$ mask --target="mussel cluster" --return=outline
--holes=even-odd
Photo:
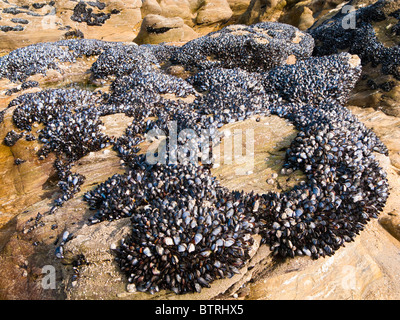
[[[322,23],[310,29],[310,33],[316,40],[316,45],[314,51],[314,55],[321,56],[334,54],[345,50],[352,54],[356,54],[361,58],[363,65],[371,64],[374,68],[380,66],[382,73],[386,75],[392,75],[395,79],[400,80],[400,47],[394,43],[390,45],[382,43],[380,38],[376,33],[374,28],[376,24],[381,23],[386,20],[387,24],[386,31],[389,36],[399,35],[400,25],[400,8],[398,3],[388,0],[380,0],[368,6],[361,7],[352,13],[352,16],[341,14],[340,12]],[[354,28],[342,28],[352,20],[356,27]],[[397,23],[392,21],[397,19]]]
[[[25,94],[13,100],[9,105],[17,106],[13,114],[13,120],[18,129],[31,131],[33,123],[40,123],[45,125],[44,129],[40,131],[39,139],[44,145],[40,152],[40,155],[47,156],[50,152],[63,153],[69,160],[74,161],[79,159],[91,151],[99,150],[109,145],[109,139],[105,134],[101,132],[99,127],[101,124],[100,117],[101,115],[96,106],[102,103],[103,100],[100,94],[82,90],[76,90],[57,89],[53,90],[46,90],[35,93]]]
[[[4,143],[5,145],[10,147],[14,146],[17,141],[22,137],[22,134],[20,134],[16,132],[13,130],[11,130],[11,131],[7,133],[4,139]]]
[[[129,217],[132,223],[132,232],[114,251],[119,265],[130,283],[139,290],[153,293],[165,288],[176,293],[197,292],[214,280],[233,276],[249,260],[255,234],[260,234],[276,256],[289,257],[306,255],[315,258],[332,254],[362,230],[369,219],[377,216],[384,206],[388,195],[388,183],[385,174],[374,157],[374,152],[388,153],[387,149],[375,134],[358,121],[344,106],[350,92],[360,75],[361,69],[349,53],[316,58],[310,57],[313,47],[313,38],[292,27],[280,24],[262,23],[252,26],[233,26],[192,41],[181,47],[162,45],[153,47],[78,41],[68,42],[70,52],[100,55],[90,70],[94,79],[113,79],[109,94],[72,89],[54,89],[23,95],[11,102],[10,106],[16,106],[13,119],[18,129],[30,131],[34,122],[43,123],[39,138],[44,145],[40,155],[45,156],[50,152],[57,153],[56,168],[59,176],[62,195],[55,203],[60,206],[80,190],[85,177],[70,170],[74,162],[88,153],[112,145],[126,168],[126,173],[113,176],[84,195],[84,199],[95,212],[89,223],[96,223]],[[202,144],[208,141],[194,139],[191,135],[178,138],[175,146],[170,143],[171,121],[177,123],[177,131],[192,129],[199,138],[204,129],[209,130],[210,153],[220,137],[219,128],[226,124],[249,118],[276,115],[292,123],[299,132],[287,150],[281,175],[300,169],[307,177],[306,181],[285,192],[245,193],[221,187],[211,173],[212,163],[200,162],[205,153],[194,153],[194,161],[171,163],[171,153],[187,152],[187,143]],[[133,118],[124,135],[116,139],[101,132],[101,116],[122,112]],[[165,139],[165,150],[170,152],[156,163],[150,163],[144,154],[139,154],[141,144],[152,131],[154,139]],[[185,80],[171,75],[161,66],[179,64],[194,73]],[[7,65],[12,79],[25,78]],[[9,64],[12,57],[0,58],[0,65]],[[26,60],[23,50],[15,66]],[[91,44],[101,49],[88,50]],[[190,95],[195,100],[182,100]],[[293,54],[295,61],[288,59]]]
[[[388,195],[388,187],[386,174],[374,157],[373,152],[388,153],[387,149],[374,134],[363,126],[347,109],[332,102],[318,106],[296,105],[285,110],[280,110],[296,127],[300,131],[287,151],[286,158],[282,171],[300,169],[307,175],[307,182],[289,191],[281,194],[264,197],[268,210],[260,214],[260,221],[269,227],[265,228],[260,226],[264,241],[270,244],[274,253],[283,256],[308,255],[314,258],[330,255],[346,242],[351,241],[364,227],[371,217],[376,217],[385,205]]]
[[[259,72],[266,71],[283,64],[292,56],[296,59],[301,59],[311,56],[314,44],[313,38],[308,34],[301,32],[296,28],[290,25],[267,22],[263,22],[252,26],[238,25],[229,26],[219,31],[213,32],[207,35],[191,41],[183,45],[181,49],[174,52],[170,58],[173,63],[180,64],[189,70],[197,69],[201,70],[219,67],[231,69],[232,68],[240,68],[252,72]]]
[[[71,20],[81,23],[85,22],[89,26],[102,26],[107,20],[111,18],[111,13],[103,13],[105,12],[94,13],[92,8],[88,8],[88,4],[82,1],[81,1],[74,7],[73,14]],[[100,2],[89,2],[89,7],[91,4],[101,10],[105,8],[105,4]]]
[[[30,76],[36,74],[46,74],[46,71],[51,69],[60,70],[59,63],[74,63],[78,57],[98,55],[106,49],[112,47],[115,43],[93,40],[79,39],[81,40],[64,40],[52,43],[40,43],[25,47],[20,48],[13,51],[0,59],[0,78],[7,78],[13,82],[24,81]]]
[[[199,72],[187,79],[200,93],[206,93],[194,101],[194,107],[201,115],[212,115],[211,120],[221,124],[244,120],[247,116],[255,114],[264,115],[270,114],[269,109],[272,105],[280,102],[280,97],[272,93],[267,94],[262,82],[262,77],[257,73],[248,72],[238,68],[232,69],[217,68]],[[227,107],[227,101],[231,101],[228,109]]]

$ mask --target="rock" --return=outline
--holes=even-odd
[[[264,73],[263,82],[266,92],[271,93],[276,93],[284,99],[290,101],[301,101],[307,103],[317,103],[324,100],[333,99],[343,105],[348,101],[351,93],[361,74],[361,62],[358,56],[353,56],[347,53],[341,53],[343,54],[320,57],[314,57],[302,60],[296,63],[279,66],[268,73]]]
[[[228,3],[232,11],[233,15],[232,15],[234,18],[241,15],[246,11],[249,6],[251,2],[251,0],[227,0]]]
[[[266,21],[287,23],[296,27],[301,30],[305,30],[312,25],[314,21],[323,16],[328,14],[332,11],[339,7],[339,8],[347,1],[341,0],[330,0],[326,1],[312,0],[297,1],[275,0],[254,0],[256,1],[251,1],[246,10],[242,15],[238,17],[238,23],[248,24],[252,24]]]
[[[313,11],[310,9],[306,7],[302,10],[304,11],[301,13],[298,25],[298,28],[301,30],[306,30],[313,25],[315,20],[313,16]]]
[[[149,14],[143,20],[140,31],[138,35],[134,41],[140,44],[156,44],[164,42],[174,42],[172,41],[185,42],[191,40],[198,37],[197,33],[184,23],[183,19],[179,17],[169,18],[164,17],[159,15]]]
[[[160,33],[162,33],[163,29],[168,29],[179,28],[183,27],[184,23],[183,19],[179,17],[171,18],[166,18],[162,16],[158,15],[152,15],[154,14],[150,15],[147,15],[144,19],[142,25],[143,26],[147,28],[149,32]]]
[[[255,1],[251,1],[247,9],[238,19],[239,23],[248,24],[252,24],[260,22],[269,21],[274,21],[272,22],[278,21],[283,12],[286,5],[286,1],[278,0],[257,0]]]
[[[313,25],[315,20],[315,16],[320,14],[325,8],[332,8],[332,4],[334,1],[327,1],[323,2],[311,1],[299,1],[292,6],[286,13],[281,16],[280,21],[296,26],[301,30],[306,30]],[[336,5],[340,3],[340,1],[336,1]]]
[[[24,19],[23,30],[10,30],[13,36],[7,36],[0,30],[0,36],[1,42],[0,49],[8,50],[17,48],[40,42],[55,41],[63,39],[65,33],[74,30],[80,30],[87,38],[94,39],[104,39],[116,41],[131,41],[135,34],[133,30],[142,20],[140,8],[142,4],[141,0],[118,1],[111,1],[105,0],[101,2],[80,1],[79,3],[74,1],[63,0],[51,2],[43,5],[33,5],[28,1],[23,8],[23,2],[18,2],[17,4],[3,3],[0,6],[3,10],[1,23],[7,23],[13,19]],[[11,9],[14,10],[15,14],[11,14]]]
[[[227,1],[228,0],[205,0],[204,4],[199,10],[197,14],[196,21],[199,24],[213,24],[219,22],[226,22],[232,17],[233,13]]]
[[[342,300],[353,299],[358,300],[369,299],[373,300],[386,299],[391,299],[399,296],[398,282],[394,279],[399,275],[399,268],[395,265],[398,261],[398,244],[394,243],[375,220],[355,242],[349,244],[335,256],[320,260],[314,263],[306,258],[299,258],[280,265],[273,271],[269,272],[260,278],[254,283],[249,285],[250,292],[245,298],[251,300],[279,300],[283,299],[298,300]],[[372,234],[379,234],[379,239]]]
[[[22,138],[12,149],[16,157],[22,155],[29,161],[18,166],[18,173],[6,169],[13,157],[0,150],[1,157],[5,157],[0,170],[8,170],[4,181],[8,188],[0,189],[1,195],[7,197],[8,203],[2,202],[2,209],[6,210],[7,214],[2,214],[0,236],[0,259],[2,266],[2,273],[13,274],[13,281],[0,280],[0,297],[21,297],[43,299],[65,299],[64,293],[41,289],[40,280],[35,285],[29,288],[30,275],[41,279],[43,267],[49,265],[55,268],[57,276],[61,276],[65,271],[53,254],[56,248],[55,240],[62,237],[64,228],[73,234],[78,229],[85,224],[86,209],[79,196],[63,207],[63,213],[56,211],[51,215],[46,214],[51,208],[51,194],[57,186],[57,179],[54,175],[53,163],[55,159],[52,155],[43,161],[38,161],[36,153],[33,149],[32,143],[39,145],[36,141],[28,143]],[[86,175],[86,180],[82,187],[83,192],[92,186],[104,180],[112,171],[116,173],[121,172],[120,161],[113,150],[107,153],[99,152],[91,154],[81,159],[74,170]],[[111,128],[110,134],[117,135],[126,124],[126,120],[117,115],[113,120],[111,115],[104,123],[113,123],[119,130]],[[28,270],[28,279],[23,280],[19,272],[22,260],[26,258],[36,260]],[[72,262],[76,257],[66,252],[66,262],[70,257]],[[2,133],[4,125],[10,123],[8,114],[1,128]],[[57,221],[58,229],[51,228]],[[68,219],[63,218],[63,214],[67,214]],[[7,218],[13,222],[7,224]],[[39,219],[38,212],[43,214]],[[35,226],[34,231],[28,231]],[[75,285],[76,291],[79,286]]]
[[[225,144],[229,142],[229,137],[225,137],[222,141],[220,147],[221,153],[219,158],[215,159],[214,163],[221,165],[212,170],[213,174],[218,177],[222,185],[231,189],[238,188],[247,192],[263,192],[263,190],[279,191],[291,189],[300,180],[305,177],[300,171],[296,171],[287,176],[280,175],[274,179],[265,179],[279,171],[283,164],[284,152],[280,151],[288,147],[296,134],[296,130],[290,125],[281,119],[275,116],[269,117],[262,117],[258,123],[255,119],[251,119],[235,124],[228,125],[222,128],[221,132],[233,132],[240,129],[244,134],[248,130],[254,130],[255,143],[254,150],[254,158],[251,162],[252,156],[247,153],[242,154],[243,159],[229,160],[229,155],[223,152]],[[249,175],[242,175],[248,169],[253,169]],[[246,144],[245,134],[242,139],[244,147]],[[273,134],[279,130],[279,136]],[[264,143],[266,139],[269,143]]]
[[[396,212],[393,212],[389,213],[385,216],[379,219],[379,223],[395,238],[400,241],[400,217],[398,213]]]

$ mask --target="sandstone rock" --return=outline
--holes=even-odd
[[[90,225],[86,222],[95,214],[82,199],[82,195],[115,173],[123,174],[125,170],[116,152],[110,147],[88,154],[76,161],[72,171],[84,175],[86,179],[78,193],[52,214],[37,215],[48,211],[55,196],[55,186],[57,182],[45,168],[54,158],[49,158],[36,167],[31,164],[38,160],[35,153],[24,149],[26,141],[19,140],[13,147],[1,146],[0,154],[4,159],[1,171],[10,183],[2,187],[22,185],[20,195],[14,189],[0,190],[2,205],[8,213],[0,231],[0,298],[11,299],[229,299],[233,296],[239,299],[395,299],[400,297],[399,279],[400,273],[399,242],[391,236],[375,221],[371,221],[354,241],[339,249],[335,255],[315,261],[307,257],[299,257],[292,259],[275,259],[267,246],[260,244],[260,238],[255,236],[255,244],[251,251],[251,258],[240,272],[230,279],[218,280],[200,293],[180,296],[164,291],[151,295],[136,292],[136,287],[127,286],[127,280],[117,265],[112,251],[129,232],[132,227],[128,218]],[[158,64],[164,62],[172,74],[183,74],[181,66],[170,66],[167,62],[180,49],[163,46],[100,45],[90,57],[79,56],[65,66],[57,60],[58,74],[52,80],[52,86],[78,85],[77,80],[83,78],[88,86],[94,84],[88,74],[99,76],[105,85],[95,88],[105,93],[104,98],[116,102],[119,96],[123,102],[124,91],[138,92],[138,88],[148,88],[148,92],[169,93],[170,76],[165,76]],[[282,119],[266,116],[224,126],[218,129],[252,129],[256,132],[254,168],[246,168],[246,174],[238,177],[231,174],[237,167],[224,163],[213,171],[226,187],[261,191],[289,189],[305,177],[296,171],[283,176],[281,168],[286,151],[297,132]],[[261,74],[237,69],[247,64],[232,65],[226,56],[205,56],[217,63],[208,67],[202,60],[198,65],[205,69],[187,80],[175,79],[177,83],[185,84],[177,91],[202,87],[201,94],[215,96],[222,93],[226,96],[230,90],[237,94],[252,93],[244,102],[253,105],[251,98],[261,97],[266,92],[260,81]],[[392,228],[398,220],[387,221],[399,204],[399,172],[398,120],[377,111],[352,107],[352,111],[389,146],[389,157],[377,156],[388,175],[391,194],[380,221],[392,234],[396,235]],[[289,27],[288,36],[281,38],[276,47],[280,49],[288,46],[293,50],[278,63],[278,69],[294,70],[301,65],[306,75],[319,58],[308,58],[313,48],[311,39],[304,33]],[[133,120],[120,112],[102,117],[101,131],[118,139]],[[230,26],[231,38],[258,33],[257,43],[261,49],[273,42],[267,28],[262,24],[256,31],[242,26]],[[12,108],[6,108],[10,99],[2,90],[0,94],[0,110],[5,112],[0,125],[0,138],[14,128],[11,119]],[[24,81],[29,70],[17,75],[12,68],[2,68],[1,89],[14,88],[18,82]],[[43,266],[54,266],[57,274],[57,287],[55,291],[43,290],[41,283]],[[290,88],[318,80],[303,75],[304,80],[292,79],[278,91],[287,91],[287,99],[305,98]],[[40,90],[46,87],[45,74],[56,61],[51,56],[42,69],[36,69],[29,75],[39,82],[39,87],[27,90]],[[358,68],[359,60],[354,56],[341,53],[342,60],[335,56],[325,59],[346,65],[344,70]],[[86,45],[94,43],[83,41],[72,42],[60,52],[85,52]],[[65,240],[63,260],[57,259],[54,254],[66,230],[72,237]],[[331,88],[331,95],[344,96],[337,101],[344,102],[347,91],[338,87]],[[329,77],[343,76],[349,72],[328,69]],[[17,166],[12,163],[15,157],[29,160]],[[234,79],[246,79],[237,84],[227,85],[233,75]],[[283,66],[292,54],[296,58],[292,65]],[[71,72],[76,75],[72,83],[64,82]],[[268,185],[265,180],[272,176],[277,183]],[[288,31],[286,27],[272,30],[278,33]],[[263,71],[277,68],[272,62]],[[191,42],[193,53],[201,51]],[[232,97],[232,105],[239,103],[237,97]],[[226,51],[229,47],[222,43],[220,49]],[[52,46],[36,47],[45,51]],[[43,186],[39,173],[47,181]],[[172,21],[180,26],[183,19]],[[162,100],[168,108],[172,103]],[[114,76],[118,79],[109,87]],[[325,98],[322,90],[318,96]],[[178,92],[172,101],[182,94]],[[221,39],[217,34],[215,43]]]
[[[132,31],[137,28],[142,19],[140,9],[142,3],[140,0],[118,1],[102,1],[102,5],[91,5],[97,2],[84,1],[78,2],[66,0],[51,2],[43,6],[37,6],[31,1],[24,3],[19,2],[14,4],[10,3],[4,3],[0,4],[0,9],[3,9],[0,26],[15,26],[11,19],[15,18],[28,20],[27,24],[20,25],[18,31],[14,31],[6,32],[0,31],[0,50],[10,50],[35,43],[60,40],[64,38],[64,34],[71,30],[75,29],[79,30],[88,38],[106,39],[116,41],[131,41],[137,32]],[[21,7],[24,5],[28,7]]]
[[[251,0],[227,0],[228,3],[233,12],[233,16],[239,16],[243,14],[247,9],[249,6],[251,2]]]
[[[354,243],[349,244],[342,250],[332,257],[313,262],[303,258],[294,260],[280,265],[274,270],[266,274],[250,286],[250,293],[245,299],[255,299],[278,300],[284,299],[295,300],[324,300],[395,299],[398,295],[398,283],[395,279],[399,274],[399,268],[395,265],[398,261],[398,243],[395,243],[375,221],[367,229]],[[379,234],[379,240],[374,236]],[[394,259],[393,264],[390,260]]]
[[[22,138],[13,147],[8,147],[3,144],[0,145],[0,156],[1,160],[0,169],[4,173],[0,189],[1,199],[0,197],[1,207],[0,227],[4,225],[16,214],[38,201],[42,197],[44,193],[54,191],[54,185],[52,179],[54,172],[52,165],[52,161],[54,161],[54,157],[50,157],[45,161],[39,161],[36,155],[35,148],[39,149],[39,144],[35,142],[31,143]],[[0,138],[2,142],[6,134],[10,129],[10,124],[12,109],[6,113],[4,121],[0,126]],[[13,161],[19,158],[27,161],[17,166]]]
[[[233,13],[227,1],[225,0],[218,0],[214,1],[206,0],[203,5],[199,10],[197,14],[196,21],[199,24],[211,24],[219,22],[225,22],[231,18]]]
[[[164,28],[169,29],[175,28],[179,28],[183,27],[184,23],[183,19],[179,17],[171,18],[166,18],[162,16],[158,15],[147,15],[143,21],[142,26],[146,27],[147,29],[154,30],[153,32],[162,32],[160,31]]]
[[[140,31],[138,35],[134,41],[140,44],[156,44],[164,42],[181,41],[188,41],[198,37],[197,33],[184,23],[183,19],[179,17],[172,18],[168,18],[158,15],[151,14],[146,16],[143,20],[142,25]]]
[[[265,21],[278,21],[281,15],[282,15],[282,11],[286,5],[286,1],[278,0],[258,0],[254,1],[251,1],[245,13],[242,14],[238,19],[239,23],[248,24],[252,24]]]
[[[313,25],[314,21],[315,21],[314,19],[312,10],[306,7],[302,10],[304,11],[301,13],[298,25],[298,28],[301,30],[306,30]]]
[[[280,0],[254,0],[256,1],[251,1],[246,10],[242,15],[238,17],[238,22],[245,24],[252,24],[265,21],[270,21],[286,23],[297,27],[301,30],[305,30],[313,24],[314,20],[327,14],[338,7],[346,1],[340,0],[319,1],[317,0],[292,1]]]
[[[75,19],[76,15],[74,13],[81,4],[70,1],[63,1],[57,4],[57,12],[60,12],[60,17],[62,18],[64,26],[69,26],[73,28],[77,28],[83,32],[87,38],[92,38],[105,40],[122,41],[131,41],[135,34],[133,30],[138,26],[141,21],[141,13],[140,9],[142,5],[141,0],[130,0],[128,1],[103,1],[104,6],[98,7],[94,7],[85,2],[87,8],[83,8],[84,12],[88,12],[88,10],[92,10],[92,21],[99,20],[99,22],[93,25],[93,24],[81,19]],[[83,15],[87,17],[87,13]]]
[[[292,140],[297,134],[293,126],[276,116],[270,117],[262,117],[257,123],[255,119],[251,119],[235,124],[225,126],[221,128],[221,132],[228,132],[232,134],[236,130],[240,130],[244,133],[248,130],[254,130],[255,143],[254,150],[246,148],[246,139],[242,136],[242,146],[244,151],[242,162],[239,159],[233,160],[228,159],[229,155],[223,152],[225,144],[229,142],[229,138],[226,134],[222,141],[220,147],[221,152],[214,163],[219,165],[214,168],[212,172],[220,181],[222,185],[232,189],[236,188],[248,192],[263,192],[263,190],[272,190],[278,192],[289,190],[306,177],[299,171],[295,171],[289,175],[283,175],[279,174],[277,178],[277,183],[269,184],[266,178],[276,173],[280,173],[283,163],[284,155],[282,150],[289,146]],[[250,161],[251,158],[250,151],[254,153],[254,159]],[[280,134],[276,135],[279,130]],[[235,172],[239,174],[231,174]]]
[[[394,211],[390,213],[389,213],[385,216],[379,219],[379,223],[394,237],[398,240],[400,241],[400,217],[398,212]]]

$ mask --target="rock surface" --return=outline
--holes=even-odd
[[[198,25],[209,24],[222,23],[228,21],[232,17],[233,13],[230,6],[226,0],[218,0],[216,1],[206,0],[202,6],[199,10],[196,17],[196,21]]]
[[[383,110],[387,115],[399,116],[399,69],[400,53],[398,44],[400,39],[398,29],[400,25],[399,14],[400,7],[399,3],[391,1],[377,1],[376,3],[361,1],[353,3],[355,10],[353,14],[345,14],[340,11],[332,17],[327,19],[321,19],[317,25],[309,30],[310,34],[316,39],[315,55],[324,55],[346,51],[360,56],[363,66],[363,74],[354,91],[349,103],[362,107],[372,107]],[[371,5],[365,7],[366,3]]]
[[[118,41],[132,41],[135,33],[131,30],[139,27],[142,19],[140,7],[143,3],[139,0],[117,1],[78,1],[61,0],[40,4],[33,1],[11,1],[8,3],[2,1],[0,5],[2,18],[0,21],[1,25],[22,26],[19,30],[6,32],[0,30],[1,44],[0,50],[9,50],[35,43],[60,40],[65,38],[69,31],[80,31],[86,39],[98,39]],[[20,25],[10,22],[12,18],[21,18],[27,20],[28,24]]]

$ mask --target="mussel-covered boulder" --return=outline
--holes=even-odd
[[[239,68],[230,69],[220,68],[214,68],[199,72],[187,79],[200,93],[206,93],[196,99],[193,103],[194,107],[203,115],[214,114],[214,116],[219,117],[226,123],[245,119],[250,114],[256,113],[262,115],[269,114],[268,107],[279,101],[279,96],[272,94],[267,94],[262,84],[263,77],[258,74],[245,71]]]
[[[313,38],[309,35],[300,31],[296,28],[288,25],[265,22],[250,26],[240,25],[229,26],[219,31],[214,32],[200,38],[191,41],[181,47],[172,57],[172,62],[176,64],[181,64],[190,69],[196,68],[203,69],[219,67],[228,68],[232,68],[239,67],[250,72],[259,71],[266,71],[271,69],[276,66],[288,63],[293,63],[297,60],[301,60],[310,56],[312,52],[314,44]]]
[[[142,44],[154,44],[166,42],[185,42],[193,39],[199,36],[192,28],[185,24],[183,19],[179,17],[164,17],[159,15],[149,14],[143,19],[141,27],[137,37],[133,40],[137,43]]]
[[[185,98],[191,95],[197,95],[196,90],[187,82],[180,78],[175,77],[165,73],[140,70],[132,72],[128,75],[120,77],[112,83],[112,92],[110,98],[109,103],[117,106],[129,104],[130,105],[137,105],[141,108],[147,105],[149,108],[156,103],[161,101],[162,97],[169,94],[177,98]]]
[[[40,43],[14,50],[4,57],[0,57],[0,78],[6,78],[15,82],[19,81],[23,82],[29,77],[36,74],[45,74],[49,70],[60,70],[59,65],[63,63],[74,63],[78,58],[98,55],[106,49],[114,45],[113,43],[95,40],[86,40],[64,40],[52,43]]]

